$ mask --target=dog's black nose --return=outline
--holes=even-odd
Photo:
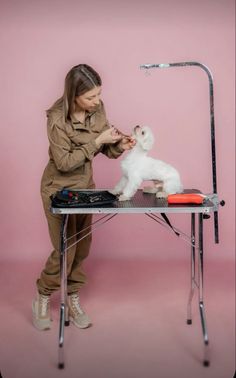
[[[141,128],[139,125],[136,125],[134,128],[135,131]]]

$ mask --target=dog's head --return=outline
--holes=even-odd
[[[148,151],[153,147],[154,141],[154,136],[151,130],[148,126],[140,127],[142,126],[135,126],[133,132],[133,136],[136,141],[136,145],[140,146],[143,150]]]

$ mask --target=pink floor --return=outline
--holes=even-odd
[[[186,306],[189,288],[189,262],[140,261],[109,260],[101,261],[90,258],[85,265],[90,280],[81,293],[82,302],[93,321],[93,326],[86,330],[79,330],[72,325],[65,329],[65,354],[66,364],[64,370],[57,370],[59,303],[59,293],[55,294],[52,299],[53,326],[50,331],[41,332],[34,329],[31,323],[31,301],[34,294],[34,282],[42,266],[42,262],[27,263],[3,264],[1,270],[1,336],[0,341],[2,378],[35,378],[39,377],[98,378],[166,378],[186,377],[197,378],[232,378],[235,367],[235,353],[234,266],[232,262],[205,262],[205,301],[208,331],[210,342],[210,367],[202,367],[203,343],[196,293],[193,302],[193,325],[186,325]]]

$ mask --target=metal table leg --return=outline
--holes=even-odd
[[[209,342],[207,330],[205,313],[203,297],[203,265],[203,223],[204,215],[201,213],[199,213],[198,218],[198,246],[196,246],[196,234],[195,215],[194,212],[191,216],[191,278],[191,287],[189,295],[188,303],[187,308],[187,324],[192,324],[192,313],[191,308],[192,300],[194,293],[195,285],[198,289],[199,302],[199,306],[200,316],[203,334],[204,342],[204,352],[203,365],[208,367],[210,363],[209,358]],[[198,279],[196,282],[196,275],[195,256],[196,248],[198,251]]]
[[[192,213],[191,216],[191,278],[191,285],[188,302],[187,309],[187,324],[192,324],[192,309],[191,307],[192,303],[192,299],[194,295],[194,291],[196,283],[195,274],[196,269],[195,268],[195,213]]]
[[[198,248],[199,254],[198,264],[199,286],[199,307],[201,322],[204,340],[204,354],[203,365],[208,367],[210,363],[209,358],[209,342],[207,330],[205,313],[203,297],[203,215],[201,212],[199,215],[199,250]]]
[[[70,215],[66,214],[62,216],[62,220],[60,236],[61,240],[60,249],[60,273],[61,289],[60,287],[61,292],[60,315],[59,337],[58,366],[59,370],[64,368],[64,325],[69,325],[68,313],[67,302],[67,260],[66,256],[67,242],[66,235],[67,225],[69,216]]]
[[[62,219],[60,235],[61,244],[60,245],[60,286],[61,293],[60,314],[59,337],[58,363],[58,368],[63,370],[65,366],[64,359],[64,326],[69,326],[69,321],[67,299],[67,250],[72,247],[93,232],[91,231],[89,226],[80,231],[69,238],[67,238],[67,227],[69,216],[69,214],[63,214]],[[93,228],[93,230],[99,227],[107,222],[118,214],[108,214],[93,223],[92,226],[98,222],[97,226]],[[87,230],[88,228],[88,232],[84,235],[77,238],[76,242],[70,244],[68,249],[67,243],[71,238],[80,234]]]

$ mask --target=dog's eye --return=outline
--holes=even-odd
[[[144,135],[145,133],[145,131],[142,131],[141,134]]]

